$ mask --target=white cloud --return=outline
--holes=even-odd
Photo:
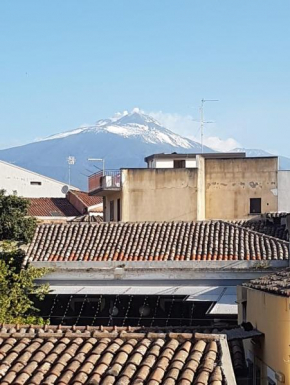
[[[184,136],[195,141],[200,142],[199,123],[190,115],[182,115],[174,113],[165,113],[161,111],[153,112],[147,113],[165,127],[180,135]],[[237,147],[242,147],[234,138],[229,138],[223,139],[217,136],[210,136],[204,135],[204,145],[212,148],[218,151],[229,151]]]
[[[204,138],[205,145],[218,151],[225,152],[230,151],[241,146],[235,139],[231,138],[224,139],[224,140],[214,136],[210,136]]]
[[[128,115],[128,111],[124,110],[126,111],[120,112],[118,112],[113,115],[112,119],[117,120],[127,115]]]

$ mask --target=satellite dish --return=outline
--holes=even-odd
[[[69,186],[68,185],[64,185],[62,188],[62,190],[61,190],[63,194],[67,194],[67,193],[69,190]]]

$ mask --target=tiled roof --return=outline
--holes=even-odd
[[[210,221],[206,222],[157,222],[133,223],[125,222],[92,224],[94,223],[81,223],[38,225],[33,240],[27,252],[27,260],[32,261],[160,261],[172,260],[174,261],[193,260],[279,260],[288,259],[288,243],[284,241],[257,233],[231,223],[219,221]]]
[[[90,213],[103,213],[103,206],[104,205],[100,204],[99,205],[93,208],[90,207],[89,210]]]
[[[243,284],[243,286],[250,288],[267,292],[283,296],[290,297],[290,268],[287,268],[265,276],[255,279]]]
[[[283,218],[288,217],[286,216],[290,213],[284,212],[270,212],[263,215],[267,218]]]
[[[102,223],[103,221],[103,217],[99,215],[91,215],[87,214],[80,216],[76,217],[69,222],[76,222],[97,223]]]
[[[264,219],[260,219],[256,220],[244,220],[234,221],[233,223],[251,230],[267,235],[278,238],[283,240],[288,241],[289,237],[288,231],[286,227],[286,225],[278,224],[269,221]]]
[[[88,207],[100,204],[102,204],[103,200],[102,197],[96,196],[92,196],[87,193],[87,192],[76,190],[70,190],[71,193],[75,195],[82,201],[84,205]]]
[[[28,210],[28,215],[31,216],[47,217],[52,216],[50,217],[60,216],[65,217],[76,216],[80,215],[79,211],[65,198],[28,198],[29,202],[30,202],[30,206]]]
[[[121,384],[173,385],[177,384],[188,385],[192,384],[201,385],[209,384],[214,385],[232,384],[235,377],[225,378],[233,373],[230,356],[225,351],[228,347],[224,336],[211,334],[185,333],[142,333],[136,332],[100,329],[91,327],[65,327],[61,328],[50,326],[44,328],[38,327],[18,327],[11,325],[3,325],[0,331],[0,380],[2,385],[16,384],[47,385],[55,384],[62,385],[100,384],[104,385]],[[225,371],[224,362],[227,367]]]

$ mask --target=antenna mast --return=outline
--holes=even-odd
[[[206,99],[208,100],[203,99],[201,100],[200,113],[200,122],[201,140],[201,151],[203,154],[204,150],[203,140],[204,134],[204,124],[207,123],[213,123],[211,122],[205,122],[204,119],[204,103],[207,102],[216,102],[219,100],[213,99]]]
[[[77,159],[73,156],[68,156],[67,160],[68,166],[68,171],[69,187],[71,183],[71,165],[74,165],[76,160]]]

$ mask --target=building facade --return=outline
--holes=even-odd
[[[28,198],[36,198],[45,197],[60,198],[65,197],[69,189],[79,190],[76,187],[70,186],[64,183],[45,176],[20,167],[0,160],[0,188],[5,190],[7,194],[20,196]]]
[[[250,341],[245,342],[245,351],[253,382],[252,383],[258,385],[271,385],[290,384],[290,348],[289,344],[290,338],[290,270],[286,269],[279,272],[260,278],[238,287],[237,295],[239,310],[239,323],[245,322],[250,324],[256,329],[264,334],[263,338],[253,339]]]
[[[104,212],[106,221],[156,221],[222,219],[228,220],[245,219],[267,212],[287,211],[289,204],[287,189],[290,184],[290,173],[284,172],[280,176],[278,157],[247,158],[244,153],[224,154],[158,154],[145,158],[148,168],[140,169],[122,169],[118,171],[109,171],[92,175],[89,179],[89,188],[90,194],[104,196]]]

